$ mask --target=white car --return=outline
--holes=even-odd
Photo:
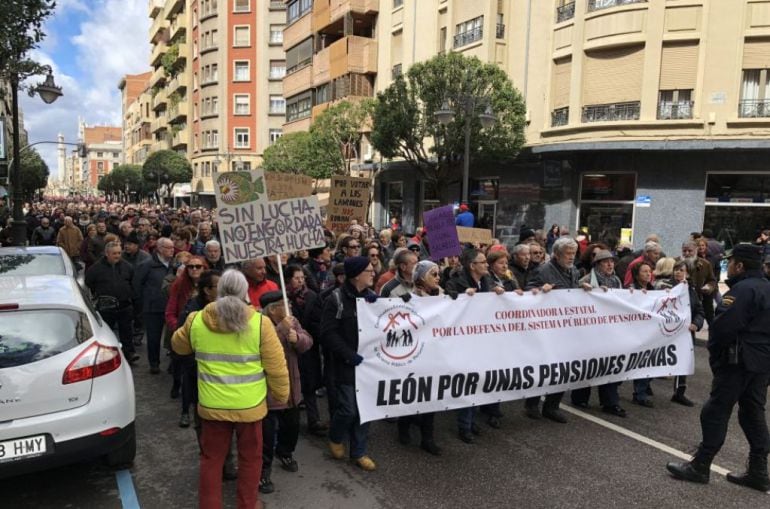
[[[80,284],[84,287],[84,271],[79,271],[77,266],[62,248],[55,246],[26,246],[22,247],[6,247],[0,248],[0,276],[23,276],[60,274],[76,278]]]
[[[136,449],[135,427],[135,393],[131,370],[121,351],[121,345],[110,328],[93,308],[83,289],[70,276],[0,276],[0,478],[103,456],[109,466],[127,465],[133,461]]]

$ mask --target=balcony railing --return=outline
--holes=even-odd
[[[575,10],[575,1],[557,7],[556,16],[556,22],[558,23],[574,18]]]
[[[628,102],[598,105],[583,106],[582,119],[582,123],[612,121],[638,120],[640,115],[640,102]]]
[[[454,35],[454,48],[456,48],[467,45],[482,39],[483,35],[483,27],[479,26],[471,30]]]
[[[739,104],[739,117],[744,118],[765,118],[770,117],[770,99],[758,100],[754,99],[752,100],[742,100]]]
[[[679,101],[677,102],[660,102],[658,105],[658,109],[657,118],[661,120],[690,119],[693,119],[693,109],[694,101]]]
[[[564,107],[553,110],[551,116],[551,126],[553,127],[564,126],[568,124],[569,118],[569,107]]]
[[[505,24],[501,23],[497,23],[499,24],[496,24],[496,38],[499,39],[503,39],[505,36]]]
[[[649,0],[589,0],[588,5],[588,11],[590,12],[607,8],[638,3],[645,3]]]

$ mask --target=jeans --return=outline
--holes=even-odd
[[[458,430],[462,431],[466,431],[470,432],[473,424],[476,412],[476,407],[467,407],[456,410],[456,415]]]
[[[149,312],[144,312],[144,320],[147,339],[147,352],[149,365],[157,367],[160,363],[160,347],[163,328],[165,321],[163,313]]]
[[[117,327],[122,350],[126,357],[135,353],[132,332],[132,324],[133,308],[131,306],[113,311],[104,311],[100,313],[105,322],[112,328]]]
[[[330,441],[334,443],[342,443],[348,438],[350,442],[350,449],[349,454],[352,459],[357,459],[366,455],[369,423],[361,423],[356,403],[355,386],[347,384],[336,384],[337,406],[331,420],[329,434]]]
[[[633,381],[633,396],[636,400],[641,401],[646,401],[648,397],[647,391],[650,386],[651,378],[644,378],[642,379],[638,379]]]
[[[201,509],[222,509],[222,470],[231,441],[233,430],[237,434],[238,453],[237,508],[242,509],[254,509],[258,501],[258,487],[262,464],[262,421],[245,423],[202,420],[199,486],[199,503]]]
[[[292,456],[295,450],[299,436],[300,416],[298,408],[294,407],[280,410],[270,410],[267,416],[263,421],[263,463],[262,470],[266,471],[271,468],[274,456],[283,457],[288,457]]]

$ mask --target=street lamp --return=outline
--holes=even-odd
[[[21,183],[19,115],[18,97],[19,81],[19,74],[14,72],[10,78],[12,101],[12,127],[13,161],[12,168],[13,198],[13,217],[12,234],[14,245],[19,246],[26,246],[26,224],[23,213],[23,195]],[[31,91],[37,93],[46,104],[50,104],[56,100],[62,95],[61,87],[56,86],[50,68],[45,81]]]
[[[469,176],[470,142],[472,116],[476,114],[477,107],[486,102],[485,110],[477,115],[483,129],[490,128],[495,124],[497,119],[493,111],[486,98],[480,98],[473,96],[466,96],[458,99],[458,105],[464,113],[464,126],[465,142],[464,151],[463,170],[462,203],[468,203],[469,187]],[[450,107],[448,101],[444,101],[440,109],[434,111],[434,118],[443,125],[446,126],[455,120],[457,114],[456,110]]]

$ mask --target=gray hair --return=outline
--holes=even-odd
[[[515,245],[512,250],[512,254],[514,255],[518,255],[520,253],[524,250],[529,250],[529,244],[525,243],[521,243]]]
[[[210,240],[205,243],[205,248],[213,247],[220,248],[221,248],[221,244],[216,240],[212,240],[214,239]]]
[[[651,252],[657,251],[661,251],[661,247],[659,243],[653,241],[649,241],[645,243],[643,251],[646,253]]]
[[[173,248],[173,241],[170,239],[166,237],[159,237],[157,241],[157,245],[160,246],[163,244],[163,245],[167,245],[170,244]]]
[[[242,332],[247,329],[250,316],[249,307],[245,301],[248,294],[248,283],[244,275],[239,271],[233,269],[229,269],[223,273],[219,280],[217,287],[217,299],[215,305],[219,327],[226,332]]]
[[[552,248],[554,253],[558,255],[562,254],[565,249],[569,248],[578,249],[578,245],[576,241],[570,237],[562,236],[557,239],[554,243]]]
[[[697,244],[695,241],[691,240],[688,240],[683,242],[681,247],[683,248],[688,247],[695,249],[697,249]]]
[[[111,249],[117,248],[116,247],[121,250],[121,246],[120,242],[116,241],[113,241],[109,242],[105,245],[104,250],[105,253]]]

